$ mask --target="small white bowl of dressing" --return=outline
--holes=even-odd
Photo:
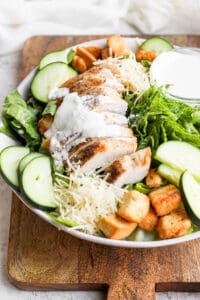
[[[170,96],[191,105],[200,105],[200,52],[190,51],[178,51],[178,49],[174,49],[174,50],[162,53],[154,60],[150,68],[150,80],[153,85],[154,82],[157,86],[170,85],[167,91]]]

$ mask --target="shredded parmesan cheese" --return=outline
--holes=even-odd
[[[132,91],[138,94],[142,93],[150,87],[150,84],[149,75],[146,68],[136,61],[134,52],[133,54],[132,52],[129,58],[119,57],[110,57],[104,60],[99,60],[94,63],[94,65],[95,65],[107,62],[108,63],[117,65],[118,68],[120,72],[120,75],[116,75],[120,80],[127,90]]]
[[[125,190],[117,187],[113,185],[106,182],[105,177],[103,178],[99,175],[95,174],[89,175],[82,175],[78,168],[68,176],[57,174],[55,183],[54,188],[55,200],[58,206],[58,213],[60,218],[68,220],[79,225],[76,227],[72,227],[74,228],[90,234],[100,234],[99,230],[97,225],[99,220],[104,216],[117,211],[117,205],[122,197]]]
[[[144,91],[150,87],[149,79],[145,68],[139,63],[135,60],[133,55],[133,58],[123,59],[117,62],[117,65],[120,71],[120,77],[123,85],[129,90],[138,93],[138,94]]]

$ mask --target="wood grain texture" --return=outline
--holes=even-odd
[[[35,215],[27,208],[13,195],[8,253],[8,275],[11,282],[20,289],[31,290],[69,290],[108,289],[107,299],[117,300],[134,299],[140,300],[155,299],[155,290],[160,291],[200,291],[200,240],[191,241],[181,245],[155,249],[123,249],[98,245],[80,240],[58,230]],[[28,40],[24,45],[22,61],[22,79],[38,64],[41,56],[50,51],[64,48],[88,40],[99,37],[84,36],[78,37],[72,36],[68,37],[62,36],[57,37],[37,36]],[[167,36],[171,41],[179,45],[187,45],[200,47],[200,36]]]

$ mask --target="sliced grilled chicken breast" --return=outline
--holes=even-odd
[[[51,142],[50,146],[50,150],[55,157],[61,158],[64,163],[66,163],[66,154],[68,154],[69,160],[73,163],[78,163],[82,172],[89,173],[99,168],[104,168],[111,164],[119,157],[133,153],[136,149],[137,143],[137,139],[133,135],[132,130],[128,128],[128,120],[125,116],[126,111],[128,106],[126,101],[122,99],[122,94],[124,87],[121,82],[120,75],[118,67],[108,62],[104,62],[91,68],[87,71],[66,81],[61,87],[65,87],[69,89],[69,93],[64,100],[61,98],[57,99],[59,107],[54,118],[53,124],[48,132],[45,136],[50,138]],[[77,117],[74,112],[78,113]],[[99,124],[99,126],[94,125]]]
[[[133,133],[132,129],[124,127],[117,125],[108,125],[107,128],[105,136],[102,132],[102,137],[106,137],[123,138],[129,138],[133,137]]]
[[[112,112],[125,115],[128,106],[126,101],[125,101],[118,96],[116,97],[100,94],[98,95],[92,94],[87,94],[89,95],[84,95],[82,98],[82,100],[89,110],[92,110],[98,112]],[[102,91],[100,88],[99,93],[103,92],[106,90]],[[106,91],[106,93],[109,94],[109,91]],[[86,91],[89,93],[89,89]]]
[[[105,63],[101,63],[103,64],[96,65],[91,68],[87,71],[72,78],[63,83],[61,87],[66,87],[70,89],[71,90],[73,90],[76,85],[82,81],[91,81],[90,84],[94,85],[98,85],[103,83],[108,79],[112,79],[118,81],[120,84],[120,81],[119,76],[115,76],[115,75],[119,75],[120,73],[116,65]]]
[[[101,78],[99,79],[95,79],[93,78],[89,80],[88,78],[77,82],[73,86],[69,87],[70,92],[76,92],[80,95],[89,94],[93,91],[93,92],[98,91],[98,88],[107,88],[115,90],[115,92],[120,94],[123,90],[120,84],[120,88],[118,88],[118,82],[115,82],[110,80],[106,80]],[[90,92],[88,92],[88,88]]]
[[[130,155],[126,155],[121,157],[113,162],[108,168],[106,168],[104,173],[109,175],[107,181],[118,186],[121,187],[126,184],[139,182],[140,181],[146,176],[150,167],[151,159],[151,151],[150,146],[146,148],[138,151]]]
[[[82,142],[78,142],[75,146],[73,144],[68,153],[68,155],[71,161],[75,161],[77,159],[73,157],[78,154],[78,152],[83,150],[86,146],[89,147],[89,145],[94,143],[94,140],[98,140],[95,138],[96,139],[92,138],[90,138],[86,139],[86,140]]]
[[[77,147],[75,153],[72,148],[69,154],[69,158],[72,163],[80,163],[80,170],[84,173],[89,173],[99,168],[105,167],[110,164],[118,158],[126,154],[129,154],[135,151],[137,146],[137,139],[134,137],[124,139],[120,138],[116,139],[117,138],[108,138],[90,139],[93,141],[85,142],[85,146]]]
[[[77,76],[70,79],[64,83],[63,83],[61,87],[63,87],[67,88],[72,92],[76,92],[80,95],[95,94],[103,94],[102,92],[102,88],[107,88],[114,91],[112,92],[119,95],[118,96],[124,91],[124,87],[121,83],[119,75],[118,77],[117,77],[113,74],[111,70],[107,68],[102,64],[103,65],[98,65],[93,67],[87,71]],[[99,87],[101,88],[99,92],[98,93]]]
[[[120,114],[116,113],[108,112],[99,112],[103,117],[106,123],[109,124],[113,125],[113,124],[125,127],[128,127],[128,119],[124,116]]]
[[[107,96],[112,99],[109,101],[120,101],[120,100],[125,102],[127,101],[124,101],[119,93],[114,89],[109,87],[101,86],[91,86],[84,89],[82,91],[79,89],[78,93],[80,96],[89,95],[94,95]]]

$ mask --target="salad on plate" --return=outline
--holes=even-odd
[[[28,205],[41,211],[54,223],[91,235],[117,240],[138,241],[151,241],[177,238],[199,230],[200,222],[200,112],[198,91],[192,79],[191,94],[185,88],[180,87],[185,84],[184,72],[182,78],[170,75],[173,69],[173,74],[180,74],[180,61],[186,59],[188,65],[194,61],[187,56],[195,56],[195,61],[200,62],[198,54],[180,53],[181,57],[177,57],[177,48],[168,41],[160,37],[153,37],[144,41],[136,40],[136,46],[133,50],[120,35],[115,35],[107,38],[104,48],[95,44],[82,45],[46,54],[41,61],[31,80],[27,97],[23,97],[17,89],[9,93],[5,99],[2,109],[2,124],[0,132],[16,141],[14,145],[3,148],[0,154],[0,171],[3,178]],[[168,75],[159,78],[163,72]],[[178,59],[179,63],[173,63]]]

